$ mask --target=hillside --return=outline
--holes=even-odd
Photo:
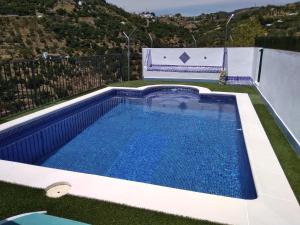
[[[142,47],[150,46],[150,42],[146,32],[152,33],[155,47],[193,47],[194,43],[191,34],[193,33],[197,40],[197,46],[222,46],[224,42],[224,25],[230,13],[222,12],[200,15],[196,17],[183,17],[179,14],[171,17],[156,17],[148,23],[146,18],[142,16],[128,13],[121,9],[102,0],[42,0],[0,0],[0,60],[8,60],[22,58],[33,58],[39,56],[46,51],[52,54],[87,55],[121,52],[126,48],[126,40],[122,34],[123,30],[128,33],[136,26],[137,30],[132,41],[133,59],[138,59]],[[255,36],[300,36],[300,2],[283,6],[271,6],[243,9],[235,11],[236,15],[231,25],[229,45],[234,46],[254,46]]]
[[[159,18],[159,22],[175,25],[175,26],[187,28],[196,37],[198,46],[219,46],[224,44],[224,27],[229,16],[234,12],[235,16],[230,25],[230,29],[229,46],[253,46],[255,42],[255,36],[300,36],[300,2],[296,3],[279,6],[274,6],[256,7],[237,10],[230,13],[224,12],[220,12],[208,14],[203,14],[196,17],[184,17],[178,14],[172,17],[167,16]]]
[[[121,53],[126,46],[126,40],[122,32],[130,33],[135,28],[137,28],[132,40],[132,62],[133,76],[138,77],[141,69],[140,56],[141,48],[151,44],[145,30],[150,30],[155,40],[155,46],[174,46],[179,47],[187,45],[181,42],[188,31],[186,28],[178,28],[178,26],[161,23],[157,21],[153,22],[147,28],[147,20],[139,16],[128,13],[118,7],[108,4],[102,0],[84,0],[81,5],[77,0],[46,0],[42,1],[38,0],[0,0],[0,25],[2,29],[0,31],[0,60],[8,60],[24,58],[33,58],[40,57],[43,52],[48,52],[52,54],[59,54],[76,56],[83,55],[91,55],[109,53]]]
[[[150,44],[145,32],[147,23],[146,20],[136,15],[130,14],[101,0],[92,0],[86,1],[80,6],[77,1],[69,0],[60,1],[50,0],[38,4],[39,0],[23,1],[23,5],[19,5],[19,1],[15,0],[16,4],[12,4],[14,0],[9,3],[5,0],[1,0],[0,4],[5,7],[0,8],[0,24],[2,28],[0,32],[1,42],[1,50],[0,48],[1,59],[28,58],[39,55],[44,51],[48,51],[52,53],[62,53],[75,55],[98,54],[102,54],[105,52],[121,52],[125,45],[125,41],[122,31],[129,32],[135,27],[137,27],[133,42],[134,50],[138,50],[142,46]],[[150,26],[153,35],[158,37],[157,44],[162,45],[168,44],[172,40],[173,45],[180,46],[180,38],[175,36],[183,37],[188,31],[183,28],[178,29],[176,26],[163,24],[159,22],[153,22]]]

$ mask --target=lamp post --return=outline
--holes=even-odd
[[[193,34],[191,34],[192,37],[194,41],[194,47],[197,48],[197,42]]]
[[[147,33],[150,39],[151,44],[151,48],[153,48],[153,39],[150,33]]]
[[[227,51],[227,47],[228,33],[228,26],[232,19],[233,19],[234,15],[235,14],[231,14],[231,15],[227,21],[226,23],[225,30],[224,48],[223,66],[223,70],[227,68],[224,67],[227,67],[227,53],[228,55]],[[226,76],[227,74],[227,69],[226,71]]]
[[[224,44],[226,48],[228,37],[228,26],[234,16],[234,14],[231,14],[231,15],[228,20],[226,24],[225,31],[225,43]]]
[[[130,39],[133,34],[136,30],[136,26],[131,32],[131,34],[130,32],[128,36],[126,33],[127,32],[123,32],[124,35],[127,40],[128,48],[127,56],[128,60],[128,66],[127,64],[128,68],[128,72],[127,77],[128,75],[128,82],[130,79]]]
[[[149,18],[146,18],[147,23],[145,27],[145,29],[150,40],[151,46],[152,49],[153,47],[153,39],[151,35],[147,30],[149,27],[150,23]]]

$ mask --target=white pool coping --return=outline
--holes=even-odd
[[[180,86],[197,88],[200,93],[209,93],[227,95],[235,95],[241,120],[246,145],[258,198],[253,200],[246,200],[209,194],[195,192],[149,184],[101,176],[49,168],[14,162],[0,160],[0,180],[11,183],[44,189],[55,182],[67,182],[72,186],[70,190],[71,195],[117,203],[176,215],[228,224],[255,225],[263,224],[268,225],[278,224],[283,225],[300,225],[300,207],[280,165],[248,95],[239,93],[212,92],[208,89],[189,85],[151,85],[138,88],[108,87],[60,104],[48,108],[0,125],[0,132],[16,125],[64,107],[87,99],[113,89],[126,89],[143,90],[149,87],[160,86]]]

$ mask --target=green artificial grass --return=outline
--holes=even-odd
[[[116,204],[70,196],[66,196],[59,199],[50,199],[46,197],[44,191],[36,189],[0,182],[0,219],[25,212],[45,210],[50,214],[93,224],[114,225],[130,225],[151,225],[170,224],[174,225],[185,224],[183,225],[196,224],[203,225],[215,223],[204,221],[199,221],[186,218],[169,215],[120,205]],[[167,83],[185,84],[206,87],[214,91],[231,92],[248,93],[265,130],[284,171],[295,194],[300,203],[300,159],[293,150],[263,103],[259,95],[253,87],[243,86],[226,86],[213,83],[194,83],[172,82],[138,81],[127,82],[114,84],[113,86],[136,87],[153,84],[169,84]],[[21,113],[19,116],[25,115]]]
[[[68,195],[58,199],[51,199],[45,196],[45,191],[26,187],[3,183],[0,183],[0,218],[6,218],[16,214],[33,211],[47,210],[48,214],[71,219],[87,223],[98,225],[157,225],[161,224],[168,225],[211,225],[215,223],[201,221],[154,212],[106,202],[70,196]]]

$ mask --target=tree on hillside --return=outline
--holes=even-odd
[[[239,47],[244,46],[254,46],[255,44],[255,38],[258,36],[265,36],[266,32],[259,22],[255,17],[251,17],[250,19],[245,21],[246,22],[242,22],[232,29],[232,31],[230,32],[233,39],[229,41],[229,45]]]

